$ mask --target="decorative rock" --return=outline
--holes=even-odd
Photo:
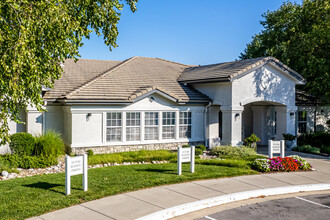
[[[1,174],[4,178],[7,178],[9,175],[10,174],[6,171],[2,171]]]
[[[29,171],[30,172],[34,171],[35,170],[31,168],[27,170]]]
[[[102,165],[105,167],[106,167],[109,165],[107,164]]]

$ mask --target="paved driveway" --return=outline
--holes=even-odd
[[[293,219],[306,220],[323,220],[330,219],[330,194],[320,194],[318,195],[312,195],[300,197],[299,196],[290,198],[268,201],[245,206],[229,210],[207,215],[197,220],[234,220],[255,219],[253,220],[262,219],[274,219],[289,220]]]

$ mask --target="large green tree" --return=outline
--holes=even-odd
[[[60,64],[68,58],[78,59],[79,55],[78,49],[82,44],[82,40],[84,37],[88,39],[92,31],[104,36],[104,42],[110,49],[117,46],[116,41],[118,35],[117,24],[120,18],[120,12],[126,3],[134,13],[136,9],[137,0],[27,0],[0,0],[0,111],[0,143],[8,142],[9,138],[8,133],[8,122],[11,120],[20,123],[19,112],[25,110],[29,104],[42,111],[42,103],[41,90],[42,86],[48,87],[52,87],[54,81],[60,77],[62,70]]]
[[[329,54],[330,50],[329,46],[330,42],[330,9],[329,0],[304,0],[301,4],[286,2],[276,11],[269,11],[261,16],[265,19],[259,23],[265,28],[259,34],[255,35],[244,51],[240,56],[241,59],[245,59],[266,56],[272,56],[278,59],[282,62],[300,73],[306,78],[307,82],[303,88],[305,91],[323,99],[323,103],[330,103],[330,78],[329,74],[330,60]]]

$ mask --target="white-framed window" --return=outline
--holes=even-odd
[[[136,141],[140,140],[140,112],[127,112],[126,115],[126,141]]]
[[[163,118],[162,133],[162,138],[165,139],[174,139],[175,137],[175,112],[163,112],[162,114]]]
[[[107,113],[106,132],[106,141],[109,142],[114,142],[121,141],[122,127],[122,113],[120,112],[110,112],[112,113]]]
[[[179,137],[182,138],[191,138],[191,112],[180,112],[179,127]]]
[[[307,131],[307,111],[303,110],[304,111],[298,111],[298,133],[306,133]]]
[[[145,112],[145,135],[144,139],[147,140],[158,140],[158,131],[159,121],[158,112]]]

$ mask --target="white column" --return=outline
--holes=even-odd
[[[222,112],[223,134],[223,140],[221,144],[226,144],[234,146],[243,144],[242,137],[242,113],[244,109],[243,107],[239,106],[235,107],[227,106],[221,106],[220,108]]]
[[[289,133],[295,135],[296,118],[297,110],[298,108],[295,106],[287,106],[286,119],[286,133]]]
[[[26,117],[26,132],[27,132],[34,135],[35,134],[42,134],[43,130],[43,116],[42,112],[40,112],[35,108],[30,106],[27,108]]]
[[[210,106],[208,110],[208,132],[208,136],[207,134],[209,146],[211,148],[220,145],[219,130],[219,106]]]
[[[277,122],[276,120],[277,130],[275,140],[283,140],[283,133],[288,133],[286,132],[287,128],[287,108],[283,106],[275,106],[275,110],[277,114]]]
[[[267,135],[264,126],[266,123],[265,106],[252,106],[251,108],[253,112],[253,133],[257,135],[261,140],[261,144],[265,145],[269,142],[268,141],[266,137]]]

